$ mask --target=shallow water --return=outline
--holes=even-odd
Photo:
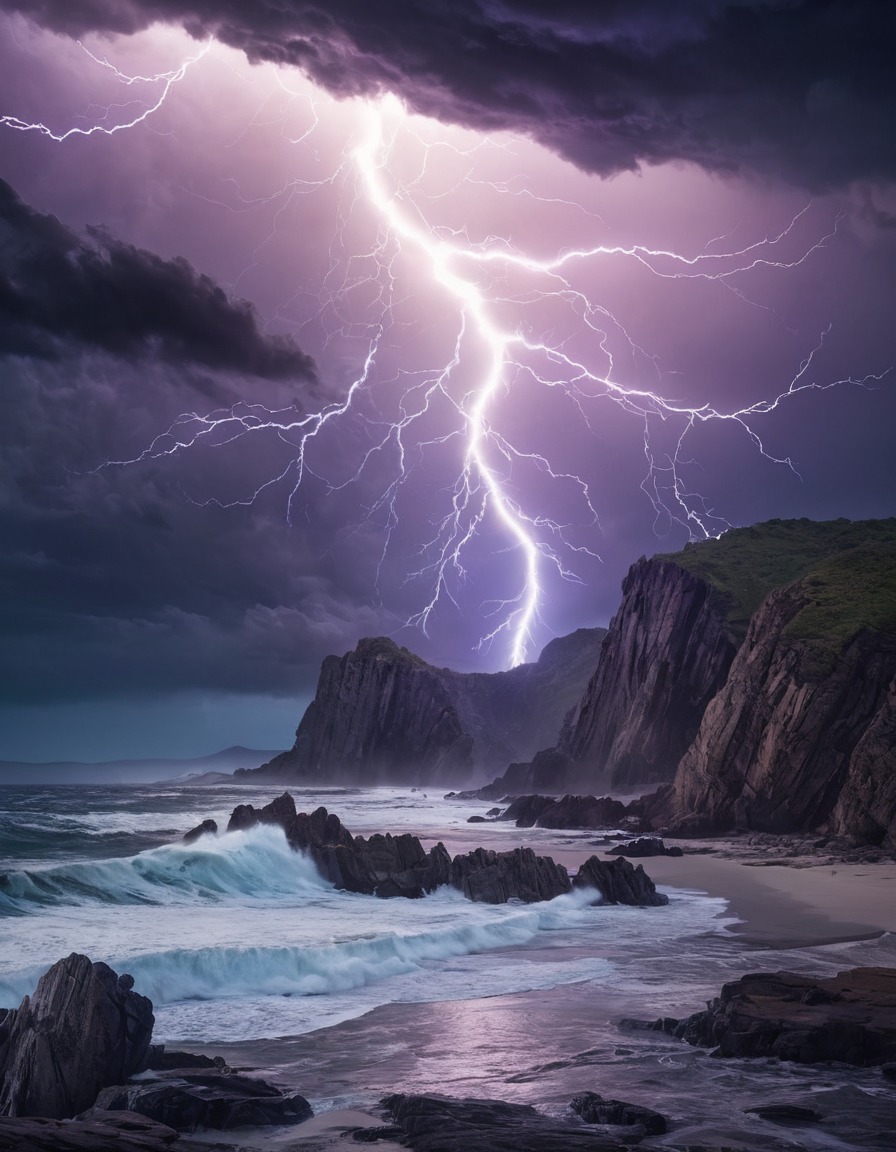
[[[275,789],[167,786],[3,788],[0,799],[0,1005],[15,1005],[56,958],[78,950],[130,973],[156,1008],[155,1040],[200,1048],[219,1043],[231,1058],[263,1069],[312,1098],[318,1107],[371,1106],[382,1093],[396,1088],[484,1095],[530,1102],[559,1113],[576,1091],[589,1089],[646,1103],[675,1118],[674,1142],[703,1140],[752,1148],[892,1148],[893,1095],[877,1071],[799,1069],[770,1062],[718,1061],[659,1035],[619,1031],[625,1015],[648,1019],[694,1011],[726,981],[752,969],[782,967],[826,973],[861,963],[896,964],[894,938],[775,952],[749,951],[730,928],[725,901],[669,888],[670,904],[660,909],[601,907],[579,893],[538,905],[478,906],[447,890],[418,901],[386,900],[335,891],[303,856],[290,850],[280,830],[268,827],[180,844],[182,833],[209,815],[223,828],[235,803],[270,801]],[[300,809],[325,804],[354,832],[410,830],[430,838],[442,830],[464,829],[472,807],[419,792],[385,789],[294,790]],[[783,1130],[742,1110],[771,1100],[810,1104],[828,1117],[819,1128]],[[537,850],[583,842],[583,836],[535,830],[524,835]],[[519,844],[521,833],[513,827],[488,825],[475,828],[497,846]]]

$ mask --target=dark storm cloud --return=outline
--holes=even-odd
[[[360,634],[381,632],[391,624],[359,595],[350,566],[332,558],[332,532],[306,523],[291,531],[284,522],[281,493],[250,508],[205,507],[186,497],[202,493],[204,471],[219,460],[242,492],[252,491],[252,460],[272,458],[270,442],[247,445],[239,459],[215,454],[170,458],[160,467],[94,469],[111,451],[161,425],[165,413],[184,403],[184,374],[163,363],[132,363],[96,353],[64,362],[10,358],[4,366],[0,413],[0,697],[8,702],[87,699],[93,696],[175,692],[189,689],[291,694],[311,688],[324,655],[352,647]]]
[[[839,187],[858,179],[889,179],[896,175],[896,71],[893,67],[896,7],[880,0],[696,0],[673,4],[659,0],[560,0],[549,5],[533,0],[407,0],[328,0],[327,4],[273,0],[6,0],[5,8],[24,12],[45,26],[71,35],[96,30],[130,32],[159,20],[181,24],[196,38],[213,36],[246,52],[250,59],[296,65],[338,95],[397,91],[418,111],[475,128],[520,130],[586,169],[607,174],[649,163],[687,159],[712,170],[755,172],[817,188]]]
[[[22,201],[8,184],[0,180],[0,353],[54,359],[70,354],[72,344],[127,357],[150,355],[172,363],[198,366],[272,379],[292,378],[314,379],[314,362],[289,339],[268,336],[260,330],[257,314],[249,303],[232,299],[210,278],[200,274],[184,259],[168,260],[121,242],[99,229],[90,229],[86,237],[78,236],[53,216],[41,214]]]

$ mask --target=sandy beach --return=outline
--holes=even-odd
[[[751,851],[737,839],[713,840],[675,841],[685,852],[681,857],[654,856],[639,861],[656,884],[696,890],[728,901],[730,914],[742,922],[731,929],[755,947],[796,947],[867,938],[885,932],[896,932],[896,863],[823,865],[797,857],[788,864],[770,863],[760,850]],[[551,833],[541,829],[518,829],[502,824],[473,824],[464,829],[447,828],[437,836],[421,837],[427,848],[441,838],[453,855],[481,845],[501,851],[517,845],[528,845],[574,871],[592,854],[612,859],[598,844],[597,833]],[[729,853],[734,846],[741,856],[733,860],[714,853]]]
[[[350,1135],[351,1128],[385,1123],[370,1102],[393,1091],[434,1092],[526,1102],[559,1116],[574,1091],[595,1090],[648,1103],[656,1099],[659,1084],[679,1141],[717,1140],[728,1124],[732,1142],[745,1107],[767,1101],[769,1089],[765,1067],[740,1065],[732,1075],[704,1052],[662,1037],[634,1037],[618,1026],[621,1016],[655,1017],[659,1003],[642,987],[611,995],[591,986],[572,984],[548,989],[445,1003],[393,1004],[307,1036],[205,1047],[235,1066],[262,1068],[278,1082],[298,1088],[315,1101],[326,1100],[315,1120],[291,1131],[239,1133],[242,1147],[342,1152],[357,1145]],[[655,857],[640,861],[657,884],[698,891],[727,900],[729,914],[739,918],[722,932],[742,960],[724,962],[725,980],[746,971],[793,966],[806,972],[819,964],[844,968],[874,961],[880,937],[896,930],[896,864],[823,867],[762,865],[761,855],[738,861],[704,853],[707,847],[728,851],[730,842],[698,842],[681,857]],[[878,1070],[849,1070],[849,1084],[826,1084],[816,1068],[791,1065],[771,1089],[775,1100],[821,1100],[829,1088],[837,1102],[829,1126],[842,1142],[833,1147],[880,1148],[879,1133],[886,1128],[889,1104],[878,1096]],[[549,848],[542,832],[474,824],[439,835],[452,853],[480,844],[501,849],[525,842],[573,869],[596,850],[585,834],[550,833],[557,841]],[[666,989],[661,1010],[677,1016],[701,1009],[704,1004]],[[694,1107],[694,1075],[712,1077],[711,1101]],[[711,965],[716,937],[706,939],[706,965]],[[708,976],[707,996],[723,981]],[[781,1148],[777,1135],[769,1135],[768,1149]],[[399,1146],[384,1141],[376,1146],[390,1152]]]

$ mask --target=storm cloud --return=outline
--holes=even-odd
[[[672,5],[658,0],[624,0],[596,5],[588,0],[565,0],[549,5],[523,0],[436,3],[431,0],[329,0],[327,4],[259,0],[6,0],[5,9],[23,12],[43,26],[73,36],[91,31],[132,32],[158,21],[179,24],[198,40],[213,37],[245,52],[250,59],[297,66],[321,86],[339,95],[397,92],[415,110],[448,122],[486,130],[509,129],[523,133],[583,168],[604,175],[674,160],[691,161],[713,171],[753,173],[815,189],[838,188],[858,180],[890,180],[896,173],[896,69],[892,69],[896,8],[878,0],[692,0]]]
[[[198,274],[185,259],[167,260],[119,241],[101,229],[90,229],[87,236],[78,236],[53,216],[41,214],[24,203],[7,183],[0,179],[0,353],[55,359],[68,353],[70,344],[106,351],[118,356],[148,356],[183,365],[196,365],[266,378],[315,378],[314,361],[289,339],[264,335],[252,304],[232,299],[207,276]]]

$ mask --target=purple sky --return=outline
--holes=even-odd
[[[198,754],[231,743],[288,745],[325,654],[346,652],[363,635],[386,633],[437,664],[491,670],[507,665],[527,595],[525,534],[537,571],[538,611],[527,636],[530,658],[554,635],[610,620],[629,563],[710,532],[774,517],[859,518],[896,514],[896,384],[893,324],[896,272],[893,21],[888,4],[798,3],[469,3],[393,4],[105,0],[6,0],[0,9],[0,301],[1,760]],[[237,415],[180,452],[166,432],[182,413]],[[808,388],[745,421],[767,452],[733,419],[700,420],[684,438],[688,409],[724,417],[785,393],[795,378]],[[153,113],[122,131],[160,100],[166,83],[122,79],[175,73],[202,48]],[[544,264],[573,249],[591,252],[549,272]],[[299,453],[313,413],[332,413]],[[503,341],[501,379],[489,376],[495,340]],[[193,420],[176,425],[182,440],[210,427]],[[437,595],[425,632],[411,622]],[[450,557],[475,523],[457,564]]]

